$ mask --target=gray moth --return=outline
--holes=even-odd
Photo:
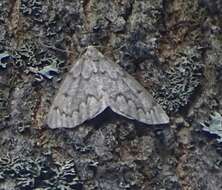
[[[73,128],[85,122],[86,121],[94,118],[101,113],[107,108],[109,108],[114,112],[129,119],[136,120],[149,125],[164,124],[169,123],[169,118],[162,108],[158,105],[144,87],[125,71],[117,64],[116,64],[107,58],[93,46],[89,46],[84,54],[81,56],[68,73],[59,90],[54,100],[47,116],[46,123],[51,128]]]

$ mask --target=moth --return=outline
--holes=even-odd
[[[124,117],[150,125],[165,124],[169,123],[169,118],[162,108],[158,105],[144,87],[118,65],[107,58],[93,46],[89,46],[84,54],[81,56],[68,73],[59,90],[53,102],[46,119],[47,125],[51,128],[73,128],[85,122],[86,121],[94,118],[104,111],[105,109],[109,108],[114,112]]]

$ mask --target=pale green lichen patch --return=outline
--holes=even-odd
[[[206,124],[202,123],[203,129],[203,131],[205,131],[210,134],[216,135],[217,137],[217,141],[220,143],[222,143],[222,117],[220,113],[216,112],[214,114],[210,115],[210,121]]]
[[[41,44],[34,42],[30,40],[25,40],[21,47],[19,48],[14,52],[16,60],[15,65],[16,68],[26,73],[33,73],[38,81],[42,81],[44,78],[47,79],[52,79],[55,75],[59,73],[59,67],[64,63],[66,58],[64,57],[62,58],[58,56],[54,53],[48,49],[41,46]]]
[[[4,158],[0,158],[0,187],[4,185],[1,185],[8,182],[6,181],[11,181],[11,184],[15,184],[13,189],[19,190],[32,189],[56,190],[64,189],[69,190],[67,189],[82,190],[82,184],[75,169],[75,165],[73,160],[68,160],[63,163],[50,162],[50,161],[43,157],[36,158],[36,159],[16,157],[17,158],[12,158],[8,156]]]

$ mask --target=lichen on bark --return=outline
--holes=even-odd
[[[0,53],[6,53],[18,59],[9,63],[6,68],[0,68],[0,189],[35,189],[39,188],[52,189],[96,189],[111,190],[131,189],[135,190],[160,189],[198,189],[217,190],[221,189],[222,169],[221,159],[222,149],[216,138],[203,131],[201,124],[208,120],[209,116],[215,112],[222,114],[221,101],[221,1],[197,0],[113,0],[109,1],[101,0],[77,0],[73,1],[63,0],[46,1],[40,0],[0,0]],[[46,127],[43,122],[62,80],[84,50],[88,45],[94,45],[105,55],[121,66],[142,84],[168,112],[171,122],[168,127],[151,127],[144,126],[140,123],[131,121],[108,112],[74,129],[64,129],[52,130]],[[39,73],[48,69],[52,62],[56,62],[57,68],[59,72],[52,77],[35,77]],[[46,172],[51,172],[50,178],[46,176]],[[77,185],[70,187],[73,181]]]

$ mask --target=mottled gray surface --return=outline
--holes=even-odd
[[[142,86],[119,66],[106,58],[93,46],[89,46],[86,51],[73,66],[62,84],[50,110],[47,117],[47,123],[50,128],[73,128],[81,124],[86,121],[94,118],[108,108],[109,108],[114,112],[118,114],[150,125],[165,124],[169,124],[169,118],[159,105],[155,103],[151,96]]]
[[[215,112],[222,115],[222,73],[221,0],[172,0],[82,0],[0,0],[0,54],[6,54],[16,58],[16,60],[5,60],[0,70],[0,189],[9,190],[22,190],[26,189],[43,190],[77,189],[86,190],[216,190],[221,190],[222,172],[222,148],[217,139],[217,135],[204,131],[200,123],[211,124],[210,115]],[[53,130],[44,126],[44,122],[54,98],[59,90],[61,83],[78,59],[84,49],[91,45],[96,46],[104,55],[119,65],[140,83],[153,96],[155,100],[167,113],[171,121],[169,126],[145,126],[139,122],[131,120],[108,111],[102,113],[92,120],[86,122],[73,129],[67,129],[61,128]]]

